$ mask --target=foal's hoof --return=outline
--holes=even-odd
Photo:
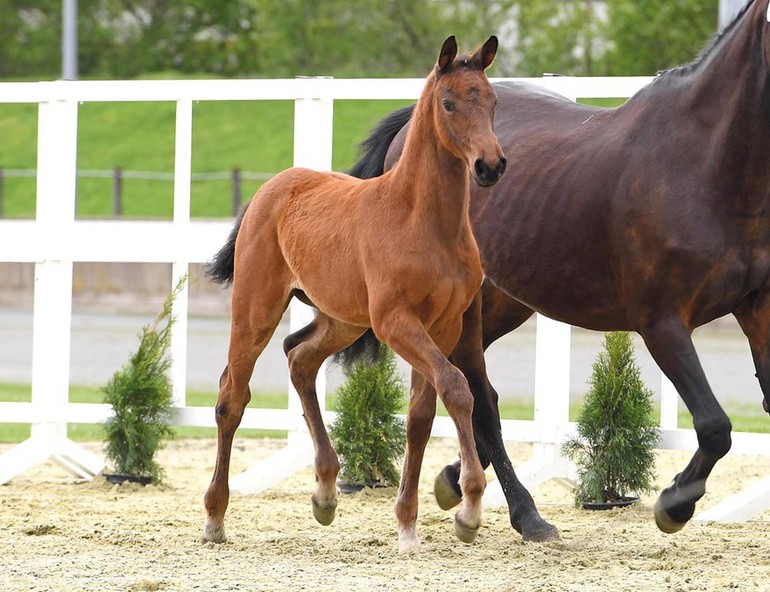
[[[656,524],[661,531],[668,534],[672,534],[682,529],[687,522],[678,522],[672,519],[665,507],[660,498],[659,498],[654,507],[654,515]]]
[[[434,482],[434,493],[439,507],[443,510],[448,510],[454,507],[460,503],[462,498],[457,492],[457,468],[453,465],[447,465],[437,476]]]
[[[471,528],[461,522],[456,518],[455,519],[454,524],[456,536],[457,536],[459,540],[465,543],[472,543],[475,539],[478,533],[479,528]]]
[[[314,499],[312,502],[313,514],[318,523],[324,526],[329,526],[334,521],[336,513],[336,505],[328,507],[321,507]]]

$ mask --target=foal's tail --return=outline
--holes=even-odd
[[[409,121],[414,110],[414,104],[397,110],[383,118],[374,129],[368,138],[359,145],[360,158],[356,164],[350,169],[349,174],[362,179],[374,178],[382,175],[384,171],[384,163],[390,145],[398,133]],[[369,328],[357,341],[334,355],[334,361],[348,370],[357,362],[375,364],[381,359],[385,352],[383,345],[376,337],[373,331]]]
[[[232,283],[234,272],[234,265],[235,245],[237,236],[248,205],[247,204],[241,208],[237,216],[234,226],[227,240],[224,245],[211,261],[204,266],[204,272],[211,280],[217,283],[226,284]]]

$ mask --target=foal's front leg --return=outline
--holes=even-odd
[[[455,532],[462,542],[473,542],[481,523],[481,499],[486,483],[484,474],[476,451],[472,426],[473,399],[466,380],[462,373],[449,362],[446,356],[456,343],[461,330],[461,317],[449,322],[434,342],[419,320],[408,311],[393,311],[380,321],[377,331],[386,343],[430,383],[441,398],[456,427],[460,446],[461,466],[460,484],[463,496],[461,506],[455,516]],[[418,506],[417,489],[421,465],[435,412],[435,397],[430,389],[418,389],[422,396],[414,390],[407,418],[407,441],[403,475],[396,504],[396,514],[399,527],[399,552],[414,551],[419,545],[415,527]]]

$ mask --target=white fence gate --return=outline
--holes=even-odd
[[[98,423],[110,416],[108,405],[69,402],[69,367],[73,262],[172,262],[172,288],[193,262],[206,262],[224,243],[232,223],[190,220],[190,192],[193,101],[294,100],[294,164],[322,170],[331,168],[333,104],[336,99],[417,99],[424,79],[355,79],[306,78],[287,80],[131,81],[0,83],[0,103],[31,103],[39,105],[36,219],[32,220],[0,220],[0,262],[35,262],[32,387],[30,403],[0,402],[0,422],[31,423],[31,437],[0,456],[0,485],[44,460],[52,459],[75,474],[88,479],[103,468],[103,461],[67,438],[67,423]],[[172,221],[91,221],[75,219],[77,124],[79,102],[164,101],[176,103],[175,158],[173,216]],[[534,421],[504,420],[502,426],[504,439],[536,443],[535,458],[516,470],[526,484],[570,476],[570,467],[558,456],[558,446],[574,428],[568,421],[570,327],[539,316],[537,322]],[[289,431],[287,447],[230,481],[234,490],[257,493],[312,462],[313,454],[296,394],[291,386],[288,409],[246,409],[241,427]],[[186,351],[188,295],[185,289],[173,305],[177,321],[172,335],[174,419],[176,425],[215,427],[213,409],[186,406]],[[646,77],[618,78],[548,77],[530,80],[571,98],[628,97],[652,79]],[[770,477],[695,518],[705,520],[745,520],[770,506]],[[694,450],[698,444],[693,430],[677,429],[677,395],[669,381],[663,379],[660,448]],[[732,452],[770,454],[770,435],[734,433]],[[291,304],[291,331],[307,323],[312,311],[298,303]],[[456,436],[451,418],[436,417],[432,436]],[[493,481],[485,494],[486,505],[504,504],[501,489]],[[319,376],[319,397],[325,399],[323,372]]]

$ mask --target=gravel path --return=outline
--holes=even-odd
[[[137,315],[77,311],[73,314],[71,350],[71,384],[97,386],[105,383],[136,347],[138,334],[142,326],[151,320],[153,314]],[[753,406],[760,414],[761,395],[747,341],[731,317],[695,331],[696,347],[714,392],[723,403]],[[534,389],[535,345],[535,320],[531,319],[518,330],[502,338],[491,347],[487,355],[490,377],[503,399],[531,400]],[[191,316],[189,322],[188,368],[187,377],[189,388],[214,391],[226,359],[230,320],[221,314],[217,316]],[[0,309],[0,382],[29,383],[31,379],[32,315],[28,310]],[[252,382],[253,390],[279,392],[287,389],[287,368],[281,345],[288,330],[288,323],[285,318],[257,364]],[[585,394],[592,363],[601,348],[603,333],[573,329],[570,381],[572,396]],[[657,393],[660,389],[660,373],[639,338],[635,336],[637,358],[645,382]],[[329,391],[335,389],[343,379],[338,368],[330,364],[327,377]],[[408,379],[408,367],[402,363],[403,374]]]

